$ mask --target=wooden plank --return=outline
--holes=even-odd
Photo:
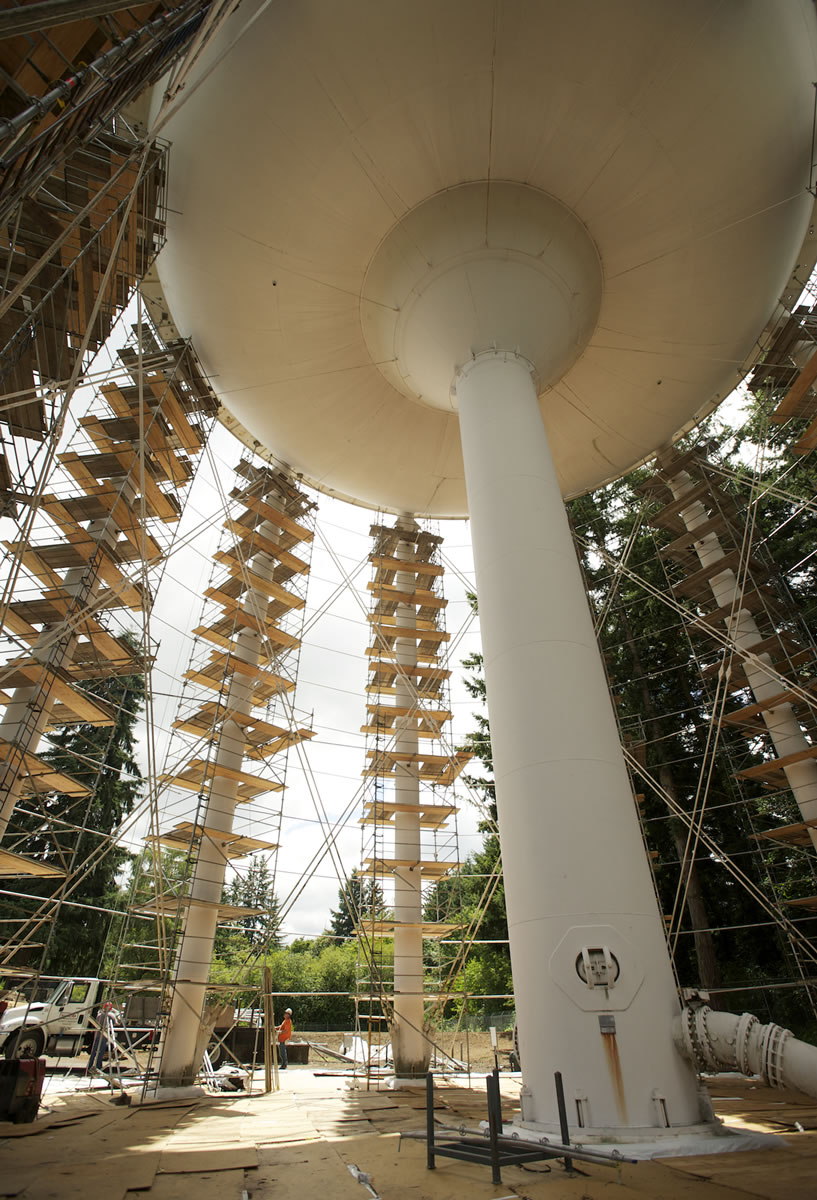
[[[4,541],[4,546],[19,558],[25,568],[40,581],[44,587],[49,588],[62,589],[63,582],[61,577],[53,571],[40,559],[35,550],[31,549],[26,542],[14,542]]]
[[[60,673],[54,668],[35,659],[19,659],[8,662],[3,679],[6,686],[14,688],[29,685],[42,687],[51,698],[59,701],[80,720],[95,724],[109,725],[115,719],[116,714],[113,708],[104,701],[96,697],[92,698],[80,692]]]
[[[182,769],[174,774],[165,774],[160,776],[161,781],[174,782],[186,787],[192,785],[196,788],[207,786],[211,786],[214,778],[222,778],[244,785],[246,791],[251,791],[258,795],[266,792],[283,790],[283,784],[238,770],[201,759],[192,759]]]
[[[782,704],[805,704],[810,702],[789,688],[775,694],[762,701],[745,706],[733,712],[724,715],[723,721],[732,724],[750,723],[754,727],[753,721],[758,715],[778,707]],[[816,685],[802,689],[811,695],[811,703],[817,702],[817,697],[813,696]]]
[[[211,1169],[213,1174],[198,1174],[195,1179],[195,1200],[240,1200],[247,1195],[244,1186],[244,1167],[236,1168]],[[191,1181],[188,1175],[180,1173],[158,1173],[147,1196],[141,1191],[127,1191],[126,1200],[191,1200]],[[104,1200],[112,1200],[108,1196]]]
[[[295,574],[308,574],[310,570],[310,564],[261,534],[257,530],[242,524],[237,520],[229,519],[223,523],[223,527],[238,537],[242,546],[249,545],[254,552],[264,552],[277,559],[285,566],[289,567]],[[234,552],[235,548],[233,550],[222,552],[226,555]]]
[[[160,896],[138,905],[131,907],[130,911],[134,913],[149,914],[157,913],[173,917],[179,909],[193,907],[217,911],[219,920],[238,920],[245,917],[261,915],[267,910],[255,907],[233,905],[186,896],[179,897],[171,896]]]
[[[224,616],[220,619],[225,622],[230,622],[240,628],[246,628],[258,633],[274,644],[289,649],[294,649],[301,645],[300,639],[280,629],[275,625],[258,616],[250,610],[241,608],[234,600],[227,603],[221,602],[225,609]],[[207,627],[201,625],[193,633],[203,632]],[[210,628],[219,629],[220,621]]]
[[[374,631],[381,633],[385,636],[408,640],[426,640],[432,642],[445,642],[450,640],[451,634],[445,631],[440,630],[426,622],[418,621],[415,626],[405,626],[380,619],[370,613],[368,618]]]
[[[258,850],[275,850],[278,844],[233,832],[229,833],[186,821],[176,825],[173,829],[163,832],[156,836],[145,838],[146,842],[159,844],[176,849],[186,851],[192,842],[198,843],[203,837],[222,848],[227,858],[239,858]]]
[[[228,569],[232,577],[239,579],[247,586],[259,591],[283,604],[286,608],[296,610],[304,607],[305,600],[271,580],[264,579],[248,567],[236,563],[230,565]]]
[[[163,433],[155,417],[146,410],[144,437],[146,445],[146,458],[153,457],[164,477],[179,486],[185,486],[193,472],[188,463],[179,459],[176,452]],[[88,416],[80,419],[79,424],[89,435],[103,452],[110,452],[112,446],[123,443],[115,443],[99,418],[92,416]],[[138,457],[138,425],[136,433],[130,433],[129,439]],[[121,436],[128,436],[128,431],[120,430]]]
[[[756,840],[766,839],[790,845],[794,845],[809,848],[814,844],[808,830],[817,829],[817,819],[804,821],[775,828],[751,835]]]
[[[356,936],[393,937],[396,929],[411,929],[420,931],[423,938],[438,939],[449,936],[457,932],[462,928],[461,924],[437,922],[412,922],[378,921],[367,923],[364,917],[356,929]]]
[[[40,861],[28,858],[4,848],[0,848],[0,877],[4,878],[21,876],[64,877],[65,871]]]
[[[201,435],[190,423],[174,392],[172,383],[167,379],[165,383],[160,383],[154,380],[149,380],[149,385],[160,406],[162,414],[172,428],[185,450],[194,455],[199,455],[203,444]]]
[[[369,591],[373,592],[378,600],[382,599],[391,601],[438,609],[447,608],[448,600],[427,589],[419,588],[408,590],[400,588],[393,584],[388,584],[381,582],[369,581],[366,586]]]
[[[252,496],[243,496],[242,501],[247,508],[261,516],[267,521],[293,536],[297,542],[311,542],[314,537],[314,533],[306,527],[299,524],[286,514],[276,509],[262,500]]]
[[[791,416],[817,378],[817,348],[812,353],[792,385],[774,412],[772,418],[776,422],[780,422]]]
[[[812,745],[803,750],[775,759],[770,760],[736,773],[736,778],[757,779],[775,783],[778,773],[782,776],[785,767],[792,765],[796,763],[817,757],[817,745]]]
[[[793,452],[799,454],[805,454],[809,453],[817,447],[817,417],[801,435],[792,447]],[[817,406],[817,399],[814,404]]]
[[[440,878],[450,871],[461,868],[463,864],[455,861],[441,862],[430,860],[386,858],[365,858],[363,874],[370,874],[374,871],[381,872],[385,870],[391,871],[418,870],[424,875]]]
[[[30,752],[21,754],[15,744],[0,739],[0,761],[6,761],[13,756],[20,765],[20,776],[25,778],[25,783],[36,791],[55,791],[74,796],[88,796],[92,791],[77,780],[59,771]]]
[[[267,670],[255,684],[252,699],[252,704],[259,704],[274,695],[292,690],[295,686],[293,681]],[[212,663],[202,670],[192,670],[185,673],[183,677],[192,681],[199,683],[220,693],[224,687],[225,669],[219,671],[218,664]]]
[[[406,561],[385,556],[375,555],[369,558],[374,566],[386,571],[391,571],[418,576],[443,576],[445,569],[442,565],[428,562]],[[376,585],[373,590],[377,590]]]

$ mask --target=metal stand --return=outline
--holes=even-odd
[[[435,1141],[434,1118],[434,1089],[433,1074],[429,1072],[426,1078],[427,1120],[426,1129],[428,1169],[435,1169],[435,1157],[442,1156],[491,1166],[493,1184],[501,1184],[501,1167],[537,1161],[558,1156],[551,1150],[516,1139],[502,1137],[502,1120],[498,1073],[496,1069],[486,1079],[488,1099],[488,1136],[460,1136],[453,1140],[446,1140],[444,1144],[439,1144]]]
[[[635,1164],[636,1160],[623,1157],[618,1151],[608,1152],[576,1148],[570,1145],[561,1074],[557,1072],[555,1078],[560,1117],[562,1144],[543,1138],[536,1142],[521,1139],[518,1135],[507,1136],[503,1134],[499,1074],[496,1068],[486,1079],[488,1102],[488,1130],[469,1130],[464,1127],[443,1127],[435,1132],[434,1119],[434,1088],[433,1075],[430,1071],[426,1077],[426,1133],[401,1133],[401,1137],[427,1141],[427,1169],[434,1170],[436,1157],[446,1157],[491,1166],[493,1184],[501,1184],[501,1167],[562,1158],[567,1174],[573,1173],[573,1159],[619,1167],[625,1163]],[[443,1132],[447,1137],[443,1145],[436,1141],[436,1132]]]

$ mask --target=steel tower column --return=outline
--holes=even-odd
[[[509,927],[524,1078],[523,1120],[532,1124],[555,1125],[554,1071],[563,1070],[571,1125],[590,1131],[693,1125],[703,1119],[693,1070],[672,1045],[672,1023],[679,1005],[635,807],[582,580],[528,362],[512,353],[486,352],[457,372],[456,385],[478,590]]]

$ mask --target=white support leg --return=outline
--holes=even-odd
[[[188,906],[174,971],[175,981],[168,1027],[164,1036],[160,1055],[159,1080],[162,1087],[182,1087],[191,1085],[199,1071],[201,1058],[198,1049],[202,1017],[218,919],[218,904],[222,898],[227,861],[223,846],[216,837],[203,836],[200,841],[189,892],[190,899],[203,902]],[[232,834],[238,783],[215,773],[200,822],[207,829]],[[228,717],[222,725],[215,760],[216,766],[241,771],[247,743],[246,735],[240,724]],[[225,702],[228,712],[249,716],[252,706],[253,681],[236,671],[231,679]],[[262,643],[261,636],[255,629],[242,628],[237,637],[233,651],[236,657],[253,665],[258,664]],[[242,607],[245,612],[262,619],[267,607],[267,596],[251,588],[246,591]],[[272,579],[275,563],[269,555],[261,553],[252,558],[252,572],[263,579]],[[271,541],[278,541],[278,529],[269,523],[258,528],[262,536]]]
[[[738,581],[734,571],[730,567],[709,579],[718,608],[736,604],[734,616],[723,621],[735,645],[745,651],[761,642],[762,636],[751,612],[740,606]],[[760,712],[779,758],[808,750],[810,746],[791,704],[784,702]],[[817,820],[817,761],[808,758],[782,768],[804,821]],[[763,668],[772,665],[771,655],[765,653],[742,661],[745,673],[756,702],[762,703],[785,690],[779,679]],[[702,567],[708,567],[725,556],[717,533],[708,533],[693,545]],[[695,501],[678,513],[687,528],[691,532],[709,520],[709,515],[700,501]],[[687,472],[681,472],[669,482],[675,497],[680,498],[695,485]],[[817,849],[817,829],[812,827],[808,830],[813,846]]]
[[[429,1062],[429,1047],[424,1035],[422,904],[420,869],[400,868],[394,872],[394,1017],[391,1027],[392,1050],[396,1077],[411,1078],[424,1075]],[[396,606],[395,624],[411,631],[408,637],[395,639],[396,657],[405,674],[397,673],[395,705],[406,709],[409,715],[395,718],[394,748],[398,752],[417,756],[419,742],[415,709],[415,679],[413,674],[417,661],[416,610],[414,605],[401,603]],[[422,858],[419,808],[416,813],[400,812],[395,813],[394,858],[420,862]],[[395,802],[418,807],[420,788],[416,765],[398,763],[394,792]],[[397,572],[394,583],[398,588],[413,595],[417,580],[414,574]],[[398,544],[395,557],[403,559],[414,559],[414,541],[403,541]]]
[[[513,354],[489,353],[478,356],[457,374],[456,385],[475,560],[512,959],[524,1079],[523,1121],[558,1128],[553,1072],[563,1071],[570,1125],[590,1131],[609,1129],[625,1140],[630,1131],[697,1124],[702,1116],[694,1071],[673,1047],[672,1026],[679,1007],[661,920],[578,563],[528,364]]]

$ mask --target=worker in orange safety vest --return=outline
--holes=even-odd
[[[276,1032],[278,1036],[278,1057],[279,1069],[286,1069],[288,1064],[287,1059],[287,1050],[286,1043],[291,1039],[292,1033],[292,1010],[287,1007],[283,1020],[280,1025],[276,1027]]]

